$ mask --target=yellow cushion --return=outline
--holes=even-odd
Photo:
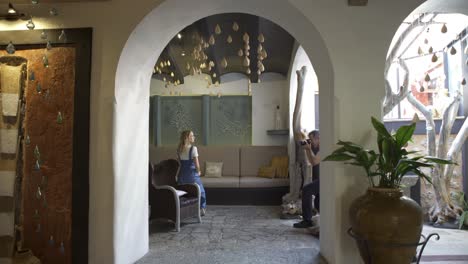
[[[222,177],[222,174],[223,162],[207,162],[209,161],[205,162],[205,173],[204,177],[212,177],[217,178]]]
[[[272,167],[276,169],[276,177],[279,178],[288,178],[288,164],[289,160],[288,156],[274,156],[272,159]]]
[[[274,178],[276,173],[276,169],[274,167],[268,166],[264,166],[259,168],[257,176],[259,177],[270,178]]]

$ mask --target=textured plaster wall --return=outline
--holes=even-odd
[[[380,116],[380,101],[384,93],[383,84],[384,61],[392,38],[401,22],[423,0],[369,1],[368,7],[349,7],[344,0],[237,1],[217,0],[166,0],[142,0],[138,1],[115,0],[101,3],[72,3],[55,5],[59,10],[61,16],[49,17],[47,5],[35,6],[32,11],[35,16],[37,28],[94,27],[92,57],[91,114],[89,244],[89,263],[132,263],[148,251],[147,194],[148,100],[152,67],[163,47],[177,31],[205,15],[229,11],[239,11],[263,16],[282,26],[300,42],[310,57],[318,76],[321,96],[320,110],[322,153],[327,153],[338,138],[366,143],[374,142],[369,123],[370,115]],[[366,185],[361,183],[363,174],[357,169],[323,163],[322,168],[323,179],[321,186],[323,195],[322,203],[321,252],[330,263],[360,263],[353,242],[345,233],[348,226],[347,210],[352,199],[362,193]],[[461,0],[439,1],[444,9],[464,7],[463,12],[467,14],[468,2]],[[24,21],[12,22],[0,21],[0,30],[24,29]],[[147,27],[135,27],[140,23],[151,23],[152,31],[150,35]],[[31,5],[17,5],[26,12],[30,11]],[[156,8],[156,12],[145,18],[148,13]],[[121,54],[128,39],[127,49]],[[438,1],[428,0],[425,5]]]

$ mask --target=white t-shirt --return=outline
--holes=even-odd
[[[189,153],[188,153],[190,149],[191,145],[190,145],[182,151],[183,152],[179,154],[181,160],[189,160]],[[192,159],[199,156],[198,154],[197,147],[195,146],[193,146],[192,151]]]

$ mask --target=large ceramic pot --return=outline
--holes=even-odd
[[[416,246],[407,246],[401,247],[396,245],[405,245],[418,243],[420,238],[423,222],[423,213],[421,207],[413,200],[403,195],[403,191],[399,189],[368,188],[366,194],[356,199],[352,204],[349,211],[352,231],[357,238],[361,238],[362,240],[356,239],[361,256],[366,264],[410,264],[416,253]]]

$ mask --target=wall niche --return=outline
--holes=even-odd
[[[0,48],[0,84],[2,120],[1,129],[1,152],[0,171],[15,171],[14,194],[14,221],[16,228],[13,235],[14,251],[29,249],[44,263],[88,263],[88,216],[89,186],[88,171],[89,149],[89,103],[92,29],[88,28],[78,29],[21,31],[0,32],[0,39],[14,44],[15,52],[7,48],[8,43],[1,43]],[[17,102],[17,117],[13,120],[10,108]],[[18,96],[11,93],[9,88],[18,84]],[[16,142],[12,133],[4,132],[7,128],[16,131]],[[17,147],[15,153],[8,148],[15,142]]]

